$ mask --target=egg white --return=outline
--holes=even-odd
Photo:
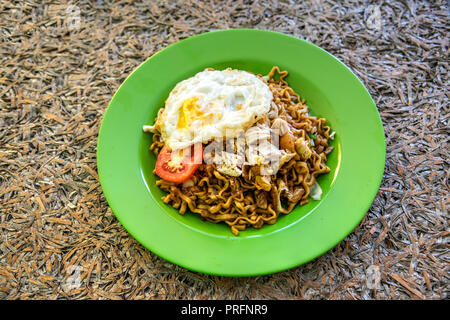
[[[215,138],[228,137],[241,130],[245,130],[251,126],[269,111],[273,96],[267,84],[252,73],[240,70],[234,70],[229,68],[221,71],[208,69],[198,73],[194,76],[178,83],[170,93],[165,103],[165,107],[159,114],[155,127],[160,130],[162,139],[167,146],[173,150],[184,148],[199,142],[206,143]]]

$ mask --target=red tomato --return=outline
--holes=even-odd
[[[203,148],[201,144],[184,149],[172,152],[168,147],[164,146],[158,155],[155,169],[155,173],[164,180],[177,183],[181,183],[192,177],[202,162],[203,152]]]

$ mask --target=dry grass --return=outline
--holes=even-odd
[[[258,1],[175,1],[139,3],[132,1],[74,1],[81,14],[80,27],[72,31],[66,26],[66,2],[43,4],[39,1],[0,1],[0,238],[0,299],[334,299],[448,299],[449,283],[448,205],[449,201],[449,115],[448,98],[449,10],[445,2],[380,1],[382,22],[380,31],[367,28],[368,1],[344,0],[339,4],[329,1],[294,2]],[[319,258],[305,265],[272,275],[246,278],[215,277],[189,271],[167,262],[142,247],[123,229],[110,210],[100,188],[96,168],[96,139],[101,119],[109,100],[127,75],[148,57],[177,40],[209,30],[248,27],[281,31],[315,43],[338,57],[357,74],[369,90],[379,109],[387,136],[387,161],[381,188],[370,210],[357,229],[336,247]]]

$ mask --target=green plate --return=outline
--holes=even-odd
[[[123,83],[112,99],[105,113],[99,133],[97,154],[98,172],[105,197],[117,218],[130,234],[145,247],[166,260],[192,270],[210,274],[230,276],[249,276],[273,273],[297,266],[318,257],[342,241],[359,223],[369,209],[380,185],[385,165],[385,143],[383,127],[376,107],[370,95],[358,78],[342,63],[330,54],[315,45],[291,36],[269,31],[246,29],[233,29],[204,33],[175,43],[147,59]],[[335,147],[327,163],[332,172],[318,178],[323,191],[322,199],[297,208],[288,215],[282,215],[274,225],[266,225],[259,229],[248,228],[235,237],[224,223],[216,224],[202,221],[198,215],[188,212],[184,215],[160,201],[164,193],[155,185],[156,177],[153,173],[156,157],[148,149],[151,144],[151,134],[142,132],[142,125],[151,124],[174,86],[180,81],[192,76],[208,67],[219,69],[230,67],[266,75],[274,65],[289,71],[288,83],[309,105],[311,114],[326,118],[337,137],[331,143]]]

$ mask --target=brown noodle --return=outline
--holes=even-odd
[[[230,226],[232,233],[236,235],[249,226],[260,228],[265,224],[274,224],[281,213],[286,214],[290,213],[297,204],[303,205],[309,202],[308,198],[311,186],[315,183],[317,175],[327,173],[331,170],[326,166],[327,156],[333,149],[327,144],[330,137],[330,127],[325,125],[327,119],[309,116],[308,107],[305,103],[293,89],[289,87],[285,79],[289,73],[274,66],[268,75],[268,85],[273,95],[275,104],[278,108],[278,117],[284,120],[290,125],[291,133],[294,139],[302,138],[307,141],[312,155],[306,161],[297,153],[288,162],[283,164],[276,174],[271,176],[270,188],[262,188],[255,182],[257,177],[251,173],[257,166],[244,165],[243,174],[237,177],[226,176],[217,171],[214,164],[202,164],[192,178],[192,183],[185,185],[178,185],[161,179],[155,183],[168,194],[162,198],[163,202],[171,205],[183,215],[187,210],[199,214],[203,219],[213,223],[224,222]],[[158,132],[153,135],[153,142],[150,148],[157,155],[164,144],[161,140]],[[271,125],[275,119],[270,120],[267,116],[259,122],[265,122]],[[310,136],[314,135],[314,142],[312,146]],[[280,79],[275,80],[276,73]]]

